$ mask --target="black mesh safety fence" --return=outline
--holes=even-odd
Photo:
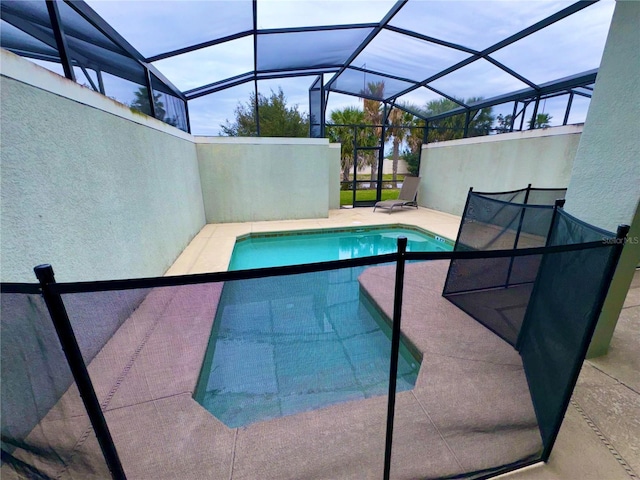
[[[483,196],[471,192],[468,198],[467,205],[462,217],[461,226],[456,244],[456,250],[493,250],[519,248],[530,248],[544,245],[549,229],[553,206],[543,206],[512,203]]]
[[[99,292],[88,292],[62,296],[76,338],[85,363],[89,364],[120,328],[125,321],[137,310],[150,292],[150,289],[134,289],[130,290]]]
[[[396,410],[397,419],[410,419],[410,424],[394,430],[394,455],[391,478],[489,478],[514,468],[547,459],[559,430],[622,246],[620,238],[577,221],[559,208],[548,245],[531,249],[499,250],[480,252],[461,251],[451,254],[451,262],[463,260],[490,269],[490,263],[515,260],[523,264],[530,263],[539,271],[533,283],[524,286],[474,291],[474,295],[461,295],[454,300],[441,294],[449,272],[449,262],[432,261],[432,253],[407,253],[408,262],[403,282],[405,293],[402,306],[403,334],[422,361],[415,388],[408,394],[399,394]],[[424,444],[437,453],[438,461],[418,450]],[[425,459],[413,465],[407,460],[411,454]],[[370,271],[371,284],[380,283],[380,275]],[[482,319],[501,319],[494,323],[476,321]],[[408,449],[407,437],[418,445]],[[586,289],[582,289],[580,277],[586,277]],[[385,311],[390,308],[387,300],[381,302]],[[512,290],[525,292],[519,298]]]
[[[541,257],[536,255],[522,257],[479,259],[452,259],[443,291],[443,295],[457,306],[514,345],[522,322],[533,284],[536,278]],[[529,187],[524,189],[507,192],[490,193],[469,191],[454,251],[480,251],[531,248],[545,246],[554,212],[554,197],[564,197],[564,189],[537,189]],[[532,200],[546,202],[541,204],[531,204]]]
[[[539,205],[553,205],[555,201],[560,199],[564,199],[566,194],[567,188],[530,188],[526,204]]]
[[[227,478],[231,468],[240,476],[280,478],[280,473],[305,467],[313,478],[330,468],[336,473],[368,458],[367,475],[376,477],[382,470],[389,382],[390,326],[361,293],[358,278],[367,264],[387,262],[394,257],[387,254],[341,268],[295,274],[244,274],[233,272],[203,279],[167,279],[79,284],[52,284],[62,299],[103,414],[127,478]],[[54,387],[36,389],[29,384],[29,372],[16,379],[22,387],[9,391],[3,375],[3,440],[24,448],[3,460],[6,475],[17,474],[22,467],[42,472],[42,478],[104,478],[110,476],[98,445],[87,430],[91,428],[41,296],[35,293],[18,305],[11,294],[3,293],[3,345],[23,336],[43,359],[14,350],[3,348],[3,367],[17,364],[17,358],[53,369],[42,372],[44,381],[54,382]],[[402,346],[396,386],[399,392],[413,388],[420,364]],[[25,327],[22,311],[35,300],[34,325],[45,330],[44,341]],[[49,433],[46,445],[26,442],[44,425],[55,427],[55,435]],[[26,424],[25,406],[38,401],[42,404]],[[31,460],[40,449],[52,464],[40,470],[40,459]],[[48,352],[46,341],[55,343],[54,356]],[[20,330],[4,332],[15,323],[23,326]],[[92,460],[101,461],[101,470],[93,465]],[[21,419],[18,426],[7,418]],[[320,444],[326,451],[321,455],[317,451]]]
[[[110,475],[99,447],[88,416],[81,403],[74,409],[65,399],[70,391],[75,390],[72,375],[44,301],[36,286],[31,286],[31,293],[22,289],[11,289],[4,285],[0,296],[1,308],[1,412],[2,420],[1,431],[2,465],[0,473],[3,479],[21,478],[34,479],[75,478],[100,479]]]
[[[583,223],[562,210],[558,210],[549,237],[549,246],[578,244],[590,242],[600,243],[599,248],[545,254],[542,259],[537,280],[531,296],[517,346],[521,354],[545,449],[543,460],[548,458],[566,409],[602,307],[622,246],[622,239],[617,238],[611,233]]]
[[[359,277],[364,267],[350,267],[326,271],[225,282],[215,320],[211,339],[195,393],[195,400],[229,429],[237,429],[237,436],[228,436],[226,449],[230,452],[235,441],[234,475],[249,478],[279,478],[289,475],[293,478],[318,478],[329,473],[337,478],[348,476],[355,463],[363,477],[379,477],[382,470],[386,419],[386,396],[389,386],[390,329],[360,290]],[[402,360],[399,365],[397,389],[403,391],[413,388],[419,364]]]
[[[410,252],[307,265],[150,279],[32,285],[19,288],[4,283],[2,293],[2,420],[3,478],[106,478],[110,475],[46,309],[38,288],[58,296],[64,304],[103,417],[127,478],[383,478],[487,478],[546,458],[558,431],[621,247],[610,233],[594,229],[557,210],[547,246],[484,251]],[[507,334],[484,324],[442,294],[452,261],[536,263],[540,271],[516,317],[525,316],[524,325]],[[486,303],[506,318],[515,315],[504,306],[514,299],[493,295]],[[502,339],[516,334],[518,349]]]
[[[422,361],[415,387],[410,392],[399,392],[396,403],[391,478],[459,478],[470,479],[483,478],[512,464],[525,464],[539,458],[542,444],[520,356],[510,345],[442,296],[442,291],[449,264],[448,260],[412,261],[406,265],[401,320],[403,334],[414,352]],[[392,300],[375,292],[383,291],[384,282],[393,282],[391,267],[375,267],[363,274],[363,286],[371,290],[381,309],[390,315]]]
[[[124,320],[118,329],[87,366],[103,414],[127,478],[216,478],[209,473],[223,467],[225,450],[219,448],[229,437],[229,431],[193,401],[192,396],[205,352],[222,287],[222,282],[209,282],[192,285],[174,285],[145,288],[91,291],[83,289],[61,294],[77,337],[90,337],[102,322],[101,316],[116,317],[114,310],[118,303],[109,301],[115,296],[136,296],[145,291],[144,299]],[[201,454],[210,457],[210,461],[195,462],[195,457]],[[79,406],[77,396],[69,401]],[[82,348],[83,357],[87,358],[87,350]],[[88,307],[93,304],[100,308],[92,310]]]
[[[527,190],[529,189],[525,188],[511,191],[499,192],[473,192],[474,194],[483,196],[484,197],[502,201],[510,203],[515,203],[526,204]]]
[[[567,188],[537,188],[530,185],[528,187],[521,189],[511,191],[499,192],[480,192],[474,191],[473,193],[484,197],[511,203],[517,203],[531,205],[544,205],[553,206],[556,200],[565,198]]]

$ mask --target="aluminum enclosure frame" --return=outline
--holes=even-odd
[[[45,0],[51,16],[52,37],[47,37],[26,10],[21,14],[21,2],[4,0],[1,19],[58,51],[59,58],[45,58],[50,61],[61,62],[67,77],[75,81],[73,66],[78,66],[84,71],[85,66],[73,58],[90,57],[91,52],[70,51],[66,38],[69,34],[55,14],[61,4],[67,5],[101,34],[105,36],[143,69],[151,113],[155,116],[151,74],[163,84],[163,90],[183,101],[187,127],[190,132],[187,110],[187,101],[252,81],[257,96],[259,80],[306,76],[324,75],[322,88],[324,109],[331,92],[379,100],[388,110],[391,105],[409,112],[425,122],[425,128],[430,128],[434,122],[460,114],[465,115],[463,136],[467,136],[474,113],[480,109],[515,101],[509,131],[523,127],[526,105],[535,104],[529,128],[534,128],[537,107],[541,101],[558,95],[569,94],[563,125],[567,124],[573,98],[577,95],[589,97],[589,86],[595,82],[597,70],[587,71],[539,85],[495,59],[490,55],[518,41],[589,7],[599,0],[582,0],[569,5],[484,49],[480,50],[391,24],[391,20],[412,0],[398,0],[378,23],[352,23],[339,25],[260,29],[257,23],[258,0],[251,0],[252,27],[232,34],[145,57],[82,0]],[[181,92],[154,66],[154,62],[249,36],[253,37],[253,70]],[[355,60],[381,32],[391,32],[422,42],[426,45],[438,45],[470,56],[426,78],[416,80],[392,73],[356,65]],[[265,52],[260,49],[258,39],[275,35],[286,36],[291,34],[352,32],[359,30],[370,31],[344,61],[320,65],[294,66],[287,68],[259,68],[259,60]],[[508,92],[470,105],[433,87],[430,83],[479,60],[485,61],[527,86],[524,90]],[[411,85],[402,90],[378,96],[340,89],[338,80],[342,74],[355,72],[398,81]],[[422,87],[458,104],[458,108],[434,116],[408,110],[397,99]],[[40,52],[30,50],[26,44],[25,48],[8,48],[16,54],[36,59],[45,59]],[[98,73],[98,85],[84,72],[93,89],[105,93],[101,78]],[[313,136],[324,130],[326,112],[322,112],[322,125]],[[516,120],[516,111],[520,103],[524,106],[521,117]],[[256,111],[256,132],[259,136],[259,117]],[[119,75],[127,79],[127,72],[121,71]]]

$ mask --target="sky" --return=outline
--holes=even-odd
[[[252,28],[251,1],[243,0],[221,1],[87,0],[88,4],[145,56],[151,56]],[[555,0],[410,0],[391,21],[391,25],[481,50],[575,2]],[[603,0],[559,22],[494,53],[492,57],[535,83],[542,83],[598,67],[615,2],[611,0]],[[320,1],[258,0],[258,29],[358,23],[377,23],[396,2],[385,0],[328,0]],[[353,65],[417,80],[421,80],[467,57],[466,53],[442,46],[423,42],[395,32],[384,31],[354,60]],[[156,62],[154,66],[181,90],[194,88],[253,70],[253,36],[243,38]],[[258,64],[264,68],[277,68],[286,64],[302,65],[309,62],[345,58],[369,31],[324,32],[311,35],[294,35],[285,41],[274,34],[260,38]],[[432,86],[456,98],[489,97],[525,88],[526,84],[484,60],[478,60],[460,70],[435,81]],[[199,135],[217,135],[226,119],[231,120],[238,102],[246,103],[254,87],[253,81],[189,102],[192,132]],[[308,90],[315,77],[306,76],[289,79],[265,80],[258,83],[259,92],[266,95],[281,86],[289,103],[305,113],[308,109]],[[357,97],[330,93],[327,114],[333,110],[362,104]],[[553,117],[552,124],[562,123],[566,100],[548,100],[541,108]],[[426,88],[422,88],[399,99],[421,106],[439,96]],[[339,78],[337,83],[341,88],[356,89],[372,79],[356,73]],[[583,121],[588,103],[577,100],[570,121]],[[400,91],[407,85],[402,82],[387,81],[386,86],[390,92]],[[130,95],[131,87],[116,95]],[[332,75],[325,75],[326,83]]]

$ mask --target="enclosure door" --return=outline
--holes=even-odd
[[[352,207],[359,207],[372,206],[379,200],[381,195],[380,188],[380,176],[383,154],[383,148],[380,138],[380,127],[363,125],[355,126],[354,143],[354,159],[350,181]]]

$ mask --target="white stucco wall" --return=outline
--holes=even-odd
[[[631,223],[640,197],[640,34],[638,30],[640,23],[640,3],[633,1],[617,1],[616,6],[583,133],[576,156],[567,193],[565,209],[579,218],[613,232],[620,223]]]
[[[329,164],[330,162],[329,180],[329,209],[340,209],[340,192],[341,170],[341,160],[340,156],[341,152],[341,144],[337,143],[329,145],[330,151],[330,157]]]
[[[134,113],[118,103],[2,50],[0,59],[1,89],[1,281],[35,282],[32,267],[41,263],[52,263],[59,281],[74,281],[162,275],[204,224],[205,220],[195,146],[190,135],[149,117]]]
[[[214,223],[294,219],[327,217],[329,206],[335,204],[336,187],[333,192],[330,179],[339,169],[339,149],[330,146],[327,139],[279,138],[195,137],[196,141],[206,219],[208,223]]]
[[[473,187],[477,191],[506,191],[525,187],[530,183],[535,187],[544,188],[567,187],[582,128],[581,126],[567,126],[440,142],[423,145],[421,155],[420,175],[422,179],[418,194],[418,203],[422,206],[457,215],[462,214],[469,188]]]
[[[621,224],[630,224],[629,242],[625,245],[600,316],[588,353],[591,357],[606,354],[636,268],[640,261],[640,36],[638,29],[640,22],[640,1],[617,1],[583,132],[577,152],[567,193],[565,208],[568,212],[589,223],[613,231]]]

